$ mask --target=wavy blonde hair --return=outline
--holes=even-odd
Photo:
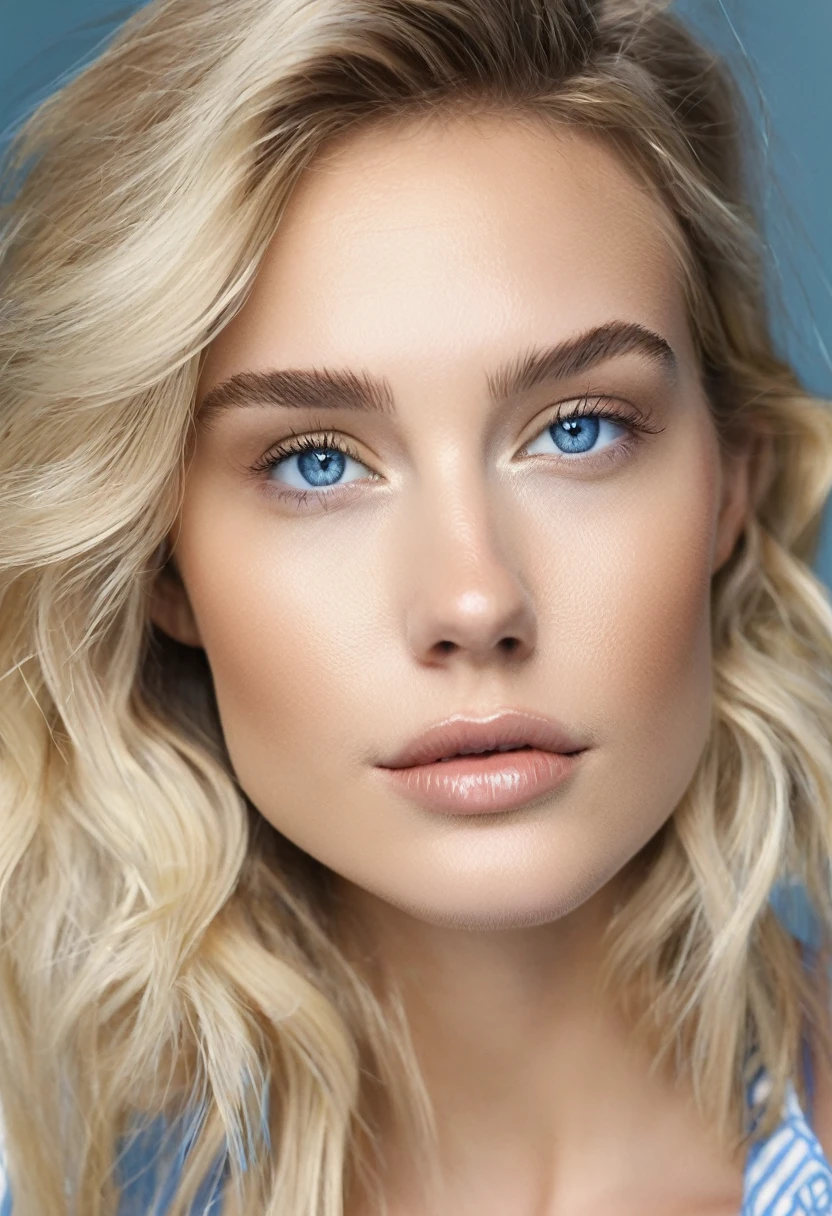
[[[125,24],[100,55],[26,119],[5,162],[0,327],[0,799],[0,1085],[15,1216],[111,1216],[118,1201],[117,1148],[145,1116],[163,1117],[162,1163],[184,1135],[190,1146],[169,1212],[182,1216],[218,1161],[227,1173],[226,1212],[256,1216],[339,1216],[360,1186],[377,1187],[379,1118],[405,1119],[429,1170],[436,1131],[398,993],[358,950],[331,902],[326,869],[271,829],[238,787],[225,750],[204,652],[175,644],[149,623],[149,586],[159,573],[159,549],[179,509],[204,349],[242,305],[295,182],[329,139],[366,125],[461,107],[549,119],[608,142],[664,204],[676,240],[695,338],[720,443],[753,442],[751,519],[712,588],[714,695],[712,731],[693,781],[664,827],[627,869],[631,892],[611,922],[603,987],[626,1007],[660,1064],[690,1075],[699,1106],[727,1145],[747,1142],[743,1063],[755,1045],[774,1082],[757,1136],[772,1131],[798,1057],[801,1019],[807,1011],[832,1062],[825,1003],[768,900],[779,881],[805,882],[827,951],[832,933],[832,613],[828,592],[811,570],[832,473],[832,416],[774,351],[764,299],[761,248],[747,180],[748,121],[727,68],[658,3],[579,0],[153,0]]]

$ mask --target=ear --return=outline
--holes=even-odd
[[[712,574],[716,573],[729,559],[748,520],[749,502],[750,465],[754,449],[753,441],[749,439],[739,448],[721,453],[721,497],[714,544]]]
[[[186,590],[180,574],[174,565],[173,558],[169,557],[165,564],[156,576],[150,592],[150,604],[149,615],[154,624],[173,639],[187,646],[202,647],[202,642]]]

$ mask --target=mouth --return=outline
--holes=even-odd
[[[583,751],[567,753],[551,751],[526,744],[428,759],[403,767],[377,769],[399,794],[431,811],[457,816],[487,815],[541,804],[542,800],[551,796],[581,768]]]
[[[512,753],[535,750],[531,745],[525,744],[523,745],[508,745],[480,751],[472,751],[458,752],[448,756],[442,757],[430,763],[445,763],[462,759],[475,761],[499,754]]]

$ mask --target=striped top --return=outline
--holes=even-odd
[[[746,1157],[743,1205],[739,1216],[828,1216],[832,1211],[832,1169],[812,1128],[812,1097],[813,1081],[810,1055],[805,1038],[803,1060],[808,1092],[808,1110],[803,1112],[792,1083],[788,1087],[782,1121],[768,1138],[751,1146]],[[747,1088],[749,1103],[763,1099],[772,1086],[764,1067],[758,1066]]]
[[[803,1111],[793,1084],[788,1085],[781,1120],[770,1136],[750,1147],[746,1158],[742,1207],[737,1216],[832,1216],[832,1169],[815,1134],[812,1126],[814,1082],[808,1044],[803,1038],[803,1062],[807,1094],[807,1110]],[[158,1119],[124,1148],[122,1140],[117,1173],[122,1196],[117,1216],[164,1216],[175,1192],[190,1142],[185,1140],[178,1151],[157,1204],[152,1207],[154,1190],[157,1182],[156,1155],[164,1140],[164,1124]],[[808,902],[802,889],[780,887],[771,898],[777,915],[804,946],[805,965],[812,966],[818,938]],[[229,1171],[221,1158],[203,1185],[191,1209],[191,1216],[221,1216],[223,1187]],[[752,1106],[766,1096],[772,1086],[766,1071],[752,1052],[745,1067],[747,1105],[751,1130],[755,1126],[750,1117]],[[13,1207],[2,1164],[2,1142],[0,1138],[0,1216],[12,1216]]]

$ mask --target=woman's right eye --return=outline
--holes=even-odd
[[[360,459],[357,452],[335,434],[321,436],[304,436],[283,441],[268,450],[251,468],[252,472],[263,475],[270,493],[278,497],[306,501],[310,494],[320,499],[332,496],[332,491],[353,483],[342,479],[352,466],[369,472],[371,480],[378,478]],[[279,468],[282,474],[279,479],[271,475]]]
[[[298,451],[279,458],[272,457],[268,466],[272,471],[284,465],[284,477],[280,480],[285,484],[303,490],[328,488],[339,483],[351,464],[361,469],[361,462],[341,448],[328,445]]]

